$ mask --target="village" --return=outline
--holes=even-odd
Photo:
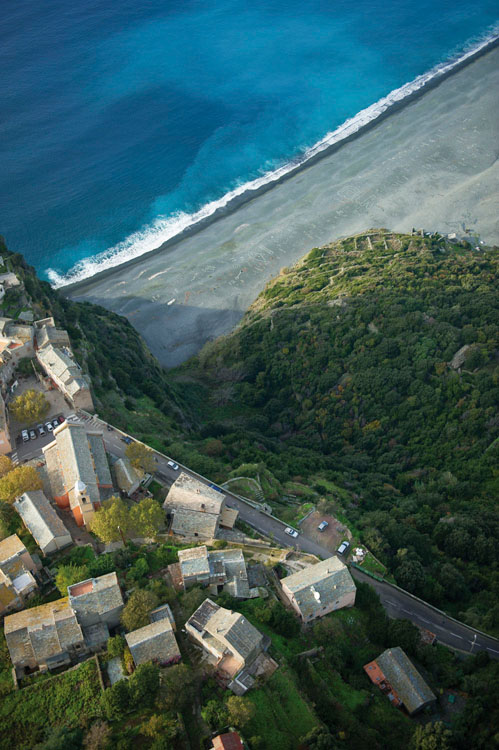
[[[0,318],[0,382],[2,387],[0,445],[4,476],[25,471],[13,485],[11,504],[21,523],[20,532],[7,535],[0,542],[0,610],[11,667],[9,675],[16,690],[23,690],[44,673],[59,674],[99,655],[110,653],[110,643],[118,644],[117,653],[99,666],[104,691],[131,676],[142,665],[156,663],[163,674],[186,658],[214,677],[218,686],[239,698],[272,677],[281,666],[270,636],[233,607],[235,603],[254,600],[279,603],[286,617],[294,619],[304,634],[328,614],[356,607],[356,588],[347,560],[361,560],[366,551],[341,538],[337,553],[323,559],[299,549],[294,528],[286,527],[287,545],[263,538],[238,522],[238,512],[221,488],[203,481],[168,459],[172,480],[169,487],[158,468],[158,455],[141,443],[95,418],[90,383],[73,357],[69,336],[49,317],[36,321],[28,310],[20,319]],[[366,688],[370,680],[394,705],[411,717],[434,705],[437,699],[421,674],[400,647],[395,645],[364,665]],[[251,747],[233,726],[224,726],[211,737],[213,749]],[[15,403],[24,396],[39,401],[46,413],[39,423],[24,424]],[[146,553],[133,561],[126,549],[130,544],[160,559],[154,566],[146,563]],[[313,518],[316,536],[326,531],[330,522]],[[19,290],[15,274],[7,273],[0,281]],[[189,592],[194,593],[187,608],[184,603]],[[78,578],[82,571],[93,574]]]

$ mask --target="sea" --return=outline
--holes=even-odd
[[[12,251],[21,252],[42,276],[58,286],[85,279],[150,251],[233,200],[281,177],[295,166],[353,132],[481,46],[486,46],[499,34],[497,0],[307,0],[112,0],[3,0],[0,11],[0,231]]]

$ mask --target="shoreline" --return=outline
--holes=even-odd
[[[456,60],[443,64],[442,70],[434,69],[435,74],[401,99],[393,101],[375,116],[341,139],[329,144],[324,143],[327,136],[312,147],[301,156],[290,162],[288,170],[274,179],[268,181],[256,188],[249,188],[213,211],[213,213],[194,222],[157,247],[98,272],[86,278],[56,287],[65,295],[72,296],[77,292],[83,291],[95,283],[110,277],[126,268],[136,265],[158,254],[171,252],[178,244],[200,232],[221,219],[234,213],[242,206],[249,203],[311,167],[377,127],[389,118],[392,114],[396,114],[438,87],[445,81],[493,51],[499,44],[499,33],[483,41],[479,46],[464,53]],[[393,94],[431,74],[430,70],[393,92],[383,99],[371,105],[373,107],[389,98]],[[352,121],[348,120],[331,134],[333,135]],[[309,153],[315,149],[320,149],[313,153]]]

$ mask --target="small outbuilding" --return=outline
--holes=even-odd
[[[436,697],[421,675],[400,647],[385,650],[378,658],[363,667],[370,680],[380,688],[395,706],[403,706],[411,716],[422,710],[436,701]]]

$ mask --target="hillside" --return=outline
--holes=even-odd
[[[292,269],[286,269],[265,288],[234,333],[210,344],[175,376],[203,425],[198,436],[191,435],[190,451],[206,451],[219,477],[237,476],[240,464],[259,464],[283,483],[294,478],[322,493],[331,482],[336,486],[349,522],[357,526],[365,543],[387,565],[402,586],[489,631],[499,632],[497,546],[498,519],[494,508],[499,486],[497,474],[498,442],[497,400],[499,377],[497,353],[498,313],[498,249],[475,250],[465,244],[375,230],[313,250]],[[173,442],[181,460],[189,458],[189,447]]]

